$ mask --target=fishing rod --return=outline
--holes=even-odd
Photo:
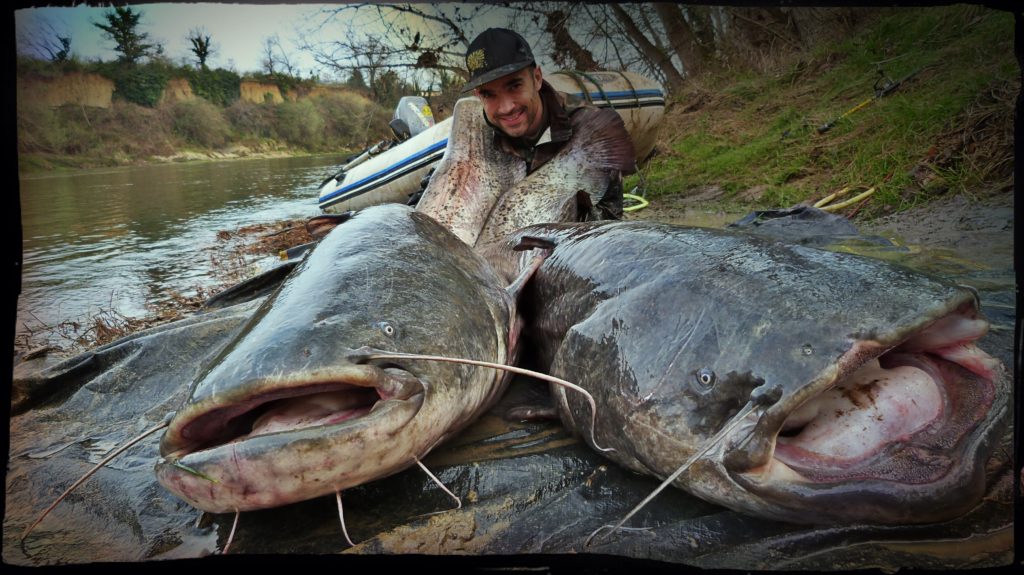
[[[827,132],[843,119],[877,100],[890,94],[917,75],[924,67],[920,67],[898,80],[893,80],[885,74],[883,69],[879,67],[877,71],[880,77],[874,83],[872,96],[851,108],[838,117],[816,128],[817,133],[822,134]],[[797,128],[791,128],[784,131],[779,140],[784,141],[793,135]],[[799,128],[805,130],[811,127],[810,121],[805,117]]]
[[[902,85],[918,74],[923,68],[919,67],[901,79],[894,81],[886,75],[882,69],[878,67],[877,71],[880,77],[876,80],[873,87],[874,93],[871,97],[861,102],[838,117],[818,127],[816,132],[823,134],[828,131],[840,121],[851,114],[867,106],[877,100],[895,91]]]

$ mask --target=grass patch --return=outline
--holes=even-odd
[[[659,154],[642,169],[650,194],[695,194],[715,185],[732,195],[755,189],[759,208],[787,206],[849,186],[877,187],[867,214],[902,210],[937,194],[979,186],[1000,187],[1012,180],[1012,149],[1013,101],[1019,88],[1019,70],[1013,56],[1014,26],[1012,14],[980,7],[960,5],[936,8],[884,9],[874,21],[844,41],[803,53],[776,74],[751,75],[722,72],[701,80],[677,102],[707,102],[693,111],[669,111],[662,130]],[[874,99],[876,83],[899,80],[916,71],[916,75],[888,95]],[[816,128],[834,120],[834,128],[821,134]],[[640,181],[636,176],[626,182],[627,189]]]

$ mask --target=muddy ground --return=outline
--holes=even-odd
[[[916,245],[952,250],[965,254],[975,254],[978,258],[1001,257],[1012,252],[1014,233],[1014,195],[1012,189],[988,194],[950,194],[914,208],[874,219],[855,217],[851,220],[863,234],[883,236],[904,245]],[[754,208],[721,202],[721,192],[713,187],[692,196],[653,199],[647,207],[627,215],[627,219],[639,219],[689,225],[719,227],[739,219]]]
[[[902,237],[906,243],[948,248],[967,253],[974,253],[980,258],[985,258],[993,253],[989,248],[994,247],[1006,248],[1012,251],[1014,232],[1014,194],[1010,191],[980,200],[972,199],[963,194],[941,199],[930,204],[861,224],[862,231],[881,235],[894,234]]]

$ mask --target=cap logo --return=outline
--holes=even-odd
[[[473,74],[478,70],[486,66],[486,57],[483,49],[479,49],[467,55],[466,59],[467,67],[470,73]]]

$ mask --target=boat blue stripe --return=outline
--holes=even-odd
[[[623,98],[632,99],[655,96],[656,97],[663,97],[663,91],[655,89],[649,89],[645,90],[625,91],[605,91],[604,96],[599,92],[589,92],[590,99],[596,100],[600,99],[603,100],[605,95],[609,99],[619,99]],[[573,95],[580,98],[585,98],[584,93],[580,92]]]
[[[341,196],[330,200],[320,201],[320,208],[322,209],[343,202],[351,200],[381,186],[388,184],[422,168],[431,166],[439,162],[442,156],[441,154],[435,154],[424,158],[418,162],[407,165],[404,169],[396,171],[386,177],[374,182],[373,185],[368,185],[356,190],[352,190]]]
[[[339,189],[320,199],[320,203],[330,200],[337,196],[368,183],[404,166],[423,158],[446,147],[448,139],[439,141],[418,153],[411,156],[397,163],[383,169],[352,184]]]

